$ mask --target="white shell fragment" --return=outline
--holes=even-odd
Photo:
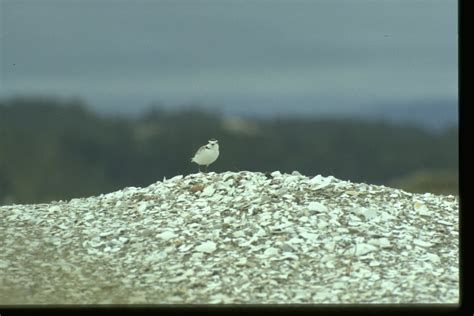
[[[318,239],[318,234],[305,232],[303,232],[299,234],[301,235],[301,236],[309,241],[313,241],[317,239]]]
[[[417,213],[424,216],[429,216],[430,214],[430,213],[426,205],[419,201],[416,201],[414,204],[414,208]]]
[[[164,240],[167,240],[177,237],[178,235],[171,231],[166,231],[164,232],[163,232],[157,235],[160,238]]]
[[[377,211],[373,209],[362,209],[361,212],[362,215],[364,216],[365,220],[369,220],[375,218],[377,214]]]
[[[435,263],[439,263],[441,259],[440,258],[438,255],[430,253],[428,253],[422,257],[424,261],[425,260],[431,261]]]
[[[273,256],[277,254],[278,254],[279,250],[276,248],[271,247],[269,248],[264,251],[264,255],[267,256]]]
[[[289,252],[284,252],[281,259],[286,259],[299,260],[299,257],[293,253]]]
[[[357,256],[361,256],[376,250],[378,248],[374,246],[369,244],[364,243],[360,243],[355,246],[354,247],[351,251],[352,252]]]
[[[271,175],[273,178],[277,178],[282,176],[281,172],[279,171],[275,171],[271,173]]]
[[[209,242],[205,242],[195,248],[196,250],[200,252],[211,253],[215,251],[216,249],[216,243],[215,243],[211,241],[207,241]]]
[[[386,238],[380,238],[376,239],[372,239],[367,242],[372,245],[378,246],[381,248],[387,248],[391,247],[391,245],[390,241]]]
[[[142,213],[147,209],[147,203],[145,202],[141,202],[138,208],[138,210],[141,214]]]
[[[324,204],[317,202],[313,201],[308,204],[308,210],[316,212],[326,212],[328,211],[327,207],[323,205]]]
[[[386,238],[380,238],[378,241],[378,243],[379,247],[383,248],[387,248],[391,246],[391,245],[390,241]]]
[[[38,304],[277,304],[283,302],[290,304],[459,304],[459,197],[428,194],[415,194],[387,187],[340,180],[332,176],[307,177],[295,171],[289,174],[278,171],[267,173],[242,171],[218,173],[213,172],[174,176],[143,188],[131,187],[90,197],[52,202],[48,204],[10,205],[0,207],[0,302],[7,305]]]
[[[212,196],[215,192],[216,191],[214,187],[212,186],[207,186],[207,188],[206,186],[201,194],[201,196]]]
[[[432,244],[429,242],[428,242],[421,240],[417,239],[413,241],[414,244],[421,247],[430,247]]]
[[[318,190],[327,186],[331,183],[331,178],[329,177],[324,177],[320,175],[317,175],[310,180],[309,183],[310,184],[312,189],[317,190]]]

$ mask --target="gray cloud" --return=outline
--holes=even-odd
[[[84,96],[97,104],[114,99],[137,97],[142,100],[160,99],[164,102],[182,99],[237,104],[243,97],[250,102],[278,97],[288,100],[309,99],[322,100],[334,107],[342,97],[358,106],[373,100],[418,97],[457,97],[457,24],[455,3],[444,1],[271,1],[267,2],[215,1],[30,1],[4,0],[2,8],[3,33],[2,94],[43,92]]]

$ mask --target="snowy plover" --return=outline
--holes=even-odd
[[[199,148],[194,156],[191,160],[193,162],[197,163],[199,166],[199,172],[201,172],[200,167],[201,165],[205,165],[206,167],[205,171],[207,172],[207,167],[211,164],[218,158],[219,154],[219,148],[218,141],[214,139],[210,140],[209,140],[208,144],[205,145]]]

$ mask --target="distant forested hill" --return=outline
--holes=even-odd
[[[351,113],[352,115],[356,115],[361,118],[368,119],[382,119],[394,123],[403,124],[407,123],[416,124],[423,128],[434,131],[439,131],[451,125],[457,125],[458,121],[458,107],[457,100],[449,99],[442,99],[440,100],[419,100],[407,101],[401,104],[386,104],[376,105],[366,108],[362,111]]]
[[[53,99],[33,99],[17,98],[0,101],[0,203],[36,203],[105,193],[128,186],[145,186],[167,177],[196,172],[198,167],[189,161],[196,149],[212,137],[219,140],[221,152],[219,159],[210,167],[210,171],[220,172],[229,170],[274,171],[289,172],[296,170],[308,176],[319,174],[330,175],[355,182],[366,182],[376,184],[401,183],[394,180],[403,179],[421,170],[427,171],[448,170],[451,185],[441,193],[456,193],[458,188],[451,178],[457,176],[458,146],[456,126],[435,134],[412,125],[396,125],[383,122],[370,122],[352,119],[300,119],[290,118],[266,120],[253,120],[223,117],[190,107],[174,112],[152,107],[137,118],[117,118],[101,116],[89,111],[86,105],[79,101],[60,101]]]

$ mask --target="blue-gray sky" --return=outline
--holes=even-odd
[[[352,111],[356,109],[413,102],[439,102],[453,107],[452,100],[457,100],[457,2],[453,0],[392,0],[236,1],[227,0],[205,1],[177,0],[171,1],[113,0],[2,0],[1,5],[1,97],[16,95],[50,95],[81,98],[101,111],[121,112],[141,109],[156,101],[172,106],[190,102],[210,105],[233,111],[269,113],[273,111],[320,114]]]

